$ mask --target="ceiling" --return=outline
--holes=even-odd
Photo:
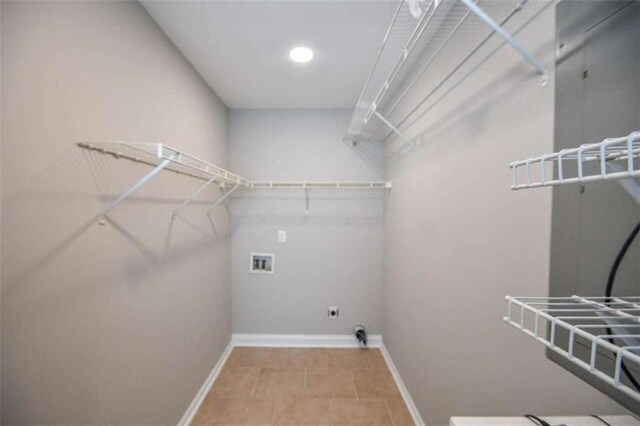
[[[318,1],[296,0],[226,1],[142,0],[143,5],[168,36],[229,108],[353,108],[375,59],[383,38],[397,6],[397,0],[351,1],[330,0]],[[306,64],[296,64],[288,58],[289,50],[302,44],[314,50],[314,59]]]

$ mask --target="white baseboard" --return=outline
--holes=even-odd
[[[178,424],[178,426],[188,426],[192,420],[216,379],[222,369],[234,347],[233,340],[232,338],[205,381],[188,407]]]
[[[380,346],[381,352],[395,381],[398,388],[409,411],[415,424],[420,426],[424,426],[425,424],[416,406],[397,369],[394,364],[390,355],[383,343]]]
[[[294,347],[311,348],[315,347],[334,348],[356,348],[361,346],[352,334],[346,335],[304,335],[284,334],[280,335],[272,334],[232,334],[232,341],[235,346],[270,347]],[[368,335],[368,347],[380,347],[382,344],[382,335]]]

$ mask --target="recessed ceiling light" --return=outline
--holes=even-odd
[[[291,50],[289,55],[291,60],[298,63],[305,63],[310,61],[313,57],[313,51],[306,47],[296,47]]]

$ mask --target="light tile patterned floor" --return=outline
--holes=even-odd
[[[326,425],[339,426],[374,425],[411,426],[413,422],[379,349],[309,349],[287,348],[240,348],[234,349],[217,379],[193,420],[192,425]]]

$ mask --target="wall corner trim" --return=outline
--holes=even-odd
[[[425,424],[413,400],[400,375],[388,351],[381,341],[380,349],[399,390],[415,424],[420,426],[424,426]]]
[[[212,370],[188,407],[179,422],[177,426],[189,426],[199,408],[222,369],[234,347],[233,340],[232,338],[229,343],[214,366]]]

